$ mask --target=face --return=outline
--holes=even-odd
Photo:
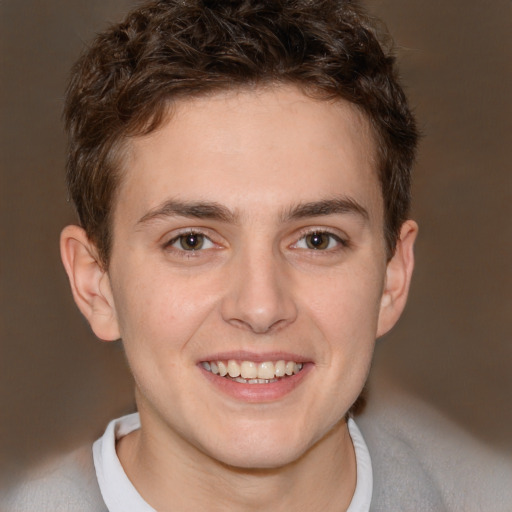
[[[138,405],[146,430],[231,465],[242,467],[274,467],[294,461],[344,421],[344,415],[359,394],[367,376],[376,337],[387,328],[390,321],[385,311],[386,253],[383,232],[383,205],[373,156],[375,152],[369,128],[363,117],[351,105],[312,100],[290,86],[267,90],[235,92],[181,102],[160,130],[133,141],[123,164],[123,176],[113,216],[113,245],[108,275],[114,319],[136,382]]]

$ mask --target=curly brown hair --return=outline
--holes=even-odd
[[[99,34],[75,64],[66,96],[65,121],[69,136],[67,184],[81,223],[91,240],[96,244],[101,262],[107,266],[111,244],[110,216],[121,176],[120,163],[124,148],[130,137],[147,134],[159,127],[172,103],[182,98],[204,95],[236,87],[249,87],[279,84],[294,84],[306,94],[326,100],[343,99],[355,104],[369,119],[375,136],[381,185],[385,210],[385,236],[389,257],[393,254],[401,225],[407,218],[410,202],[410,172],[414,159],[418,136],[415,121],[397,77],[394,58],[389,48],[379,42],[378,30],[354,0],[162,0],[145,4],[129,13],[124,21]]]

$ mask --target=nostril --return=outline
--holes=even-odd
[[[280,319],[274,322],[269,325],[266,323],[259,323],[256,321],[246,321],[235,318],[229,320],[230,324],[238,328],[250,331],[256,334],[264,334],[276,332],[285,327],[290,322],[284,319]]]

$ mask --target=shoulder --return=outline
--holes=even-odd
[[[52,459],[32,470],[18,483],[3,491],[0,500],[0,509],[4,512],[67,512],[71,511],[90,512],[107,512],[98,487],[92,456],[91,446],[84,446],[66,455]]]
[[[372,389],[372,396],[367,408],[357,421],[367,443],[372,460],[374,476],[374,495],[372,511],[379,512],[400,510],[422,512],[462,511],[467,512],[486,510],[497,512],[511,511],[512,502],[512,460],[491,449],[445,417],[432,407],[418,399],[380,382],[378,388]]]

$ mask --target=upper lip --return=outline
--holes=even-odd
[[[236,351],[227,351],[214,353],[201,358],[198,362],[209,361],[225,361],[230,360],[247,361],[251,361],[256,363],[260,363],[268,361],[277,361],[282,360],[289,361],[293,361],[297,363],[302,363],[311,362],[311,359],[302,355],[295,353],[280,351],[276,351],[260,353],[251,351],[241,350]]]

